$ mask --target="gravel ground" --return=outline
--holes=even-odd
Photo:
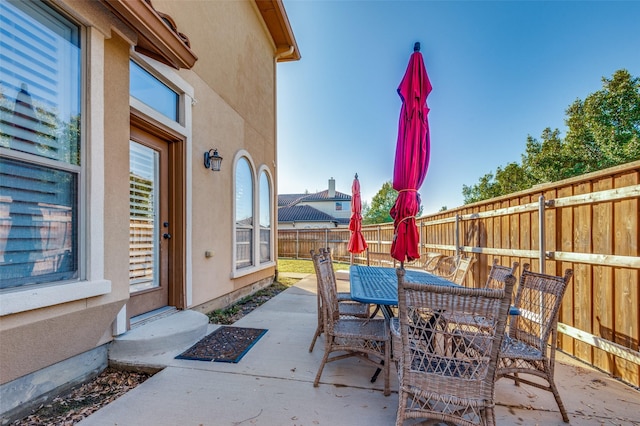
[[[152,375],[145,373],[117,370],[108,367],[103,373],[87,383],[74,387],[68,392],[58,396],[48,403],[41,406],[29,416],[14,422],[11,426],[72,426],[148,379]],[[282,283],[277,282],[253,295],[243,299],[230,307],[213,312],[208,314],[211,323],[222,324],[232,324],[291,285],[298,280],[290,280],[282,279]]]

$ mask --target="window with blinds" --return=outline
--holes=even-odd
[[[259,182],[260,198],[260,261],[262,264],[271,260],[271,192],[269,180],[266,172],[262,171]]]
[[[238,160],[236,168],[235,186],[236,198],[235,224],[236,230],[236,269],[244,268],[253,265],[253,229],[254,225],[253,216],[253,177],[249,163],[247,159],[243,157]]]
[[[160,286],[157,272],[159,251],[158,242],[159,229],[158,208],[158,180],[159,158],[158,152],[131,140],[130,145],[130,239],[129,248],[130,264],[129,269],[130,293]]]
[[[6,288],[78,278],[80,261],[78,236],[79,222],[78,190],[81,178],[80,134],[81,130],[80,28],[42,2],[17,2],[1,1],[0,6],[0,174],[0,288]]]

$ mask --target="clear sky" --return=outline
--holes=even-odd
[[[625,68],[635,77],[640,77],[640,1],[548,1],[353,1],[283,0],[302,57],[301,61],[278,64],[278,193],[317,192],[328,188],[328,178],[335,178],[337,191],[350,194],[354,173],[359,174],[363,200],[370,202],[384,182],[392,180],[398,121],[401,102],[396,90],[404,74],[415,42],[419,41],[433,89],[428,99],[431,134],[431,160],[425,182],[420,190],[425,214],[463,205],[462,185],[475,185],[481,176],[509,163],[520,161],[528,134],[538,139],[546,127],[557,128],[565,135],[565,111],[570,104],[602,88],[602,77],[611,78],[616,70]]]

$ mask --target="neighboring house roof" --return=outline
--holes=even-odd
[[[349,225],[350,221],[350,218],[335,218],[335,220],[339,223],[337,224],[345,225]]]
[[[351,201],[351,196],[335,190],[335,197],[329,197],[328,190],[325,190],[320,192],[311,194],[278,194],[278,207],[298,205],[300,202],[304,202],[311,201],[309,202],[322,201]]]
[[[340,192],[335,190],[335,197],[329,197],[329,190],[325,190],[317,193],[310,194],[304,198],[304,201],[319,201],[340,200],[349,201],[351,200],[351,196]]]
[[[310,194],[282,194],[278,195],[278,207],[291,206],[297,204],[297,202],[305,197]]]
[[[310,206],[305,205],[301,206],[296,206],[280,207],[278,210],[278,222],[326,222],[341,223],[340,220],[333,217]]]

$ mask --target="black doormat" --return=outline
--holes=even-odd
[[[176,357],[176,359],[182,359],[223,362],[235,363],[239,362],[242,358],[251,348],[268,330],[262,329],[222,326],[202,339],[186,351]]]

